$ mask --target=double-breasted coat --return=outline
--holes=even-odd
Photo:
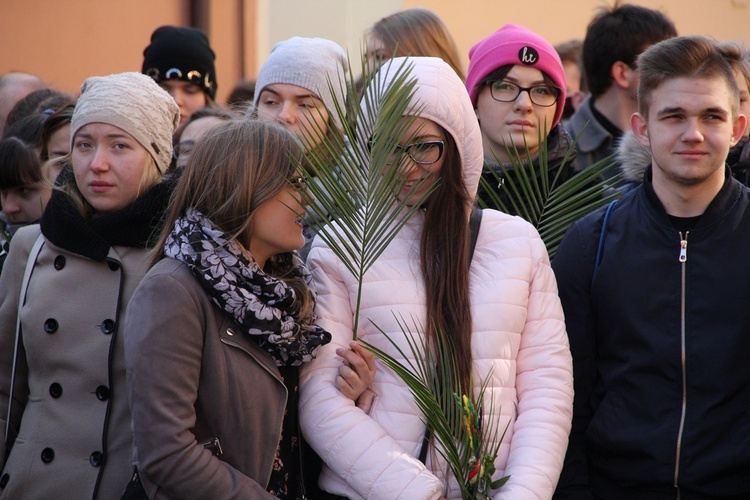
[[[122,324],[129,299],[148,267],[148,251],[142,248],[113,246],[104,261],[96,261],[60,248],[45,240],[34,265],[23,305],[20,310],[22,346],[18,351],[12,424],[18,435],[0,478],[0,498],[91,498],[104,499],[120,497],[132,471],[131,461],[132,435],[126,389]],[[7,414],[19,297],[28,256],[41,231],[38,224],[19,230],[14,237],[0,281],[0,417],[4,429]]]

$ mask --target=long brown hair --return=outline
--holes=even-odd
[[[469,291],[469,244],[470,234],[468,212],[472,199],[463,180],[461,160],[454,138],[443,129],[445,147],[439,185],[429,198],[426,205],[424,226],[421,237],[420,256],[426,294],[428,339],[434,340],[438,331],[444,332],[451,350],[456,356],[460,380],[465,390],[470,390],[472,363],[471,345],[472,331],[471,301]]]
[[[178,218],[183,216],[189,208],[197,209],[217,227],[249,253],[249,243],[245,237],[252,226],[256,209],[288,186],[295,169],[294,155],[300,154],[293,135],[282,127],[273,123],[244,119],[233,119],[214,127],[197,143],[179,180],[171,199],[163,229],[152,255],[152,265],[161,259],[166,241]],[[310,324],[313,316],[313,303],[311,294],[304,280],[286,276],[291,269],[282,269],[273,256],[267,262],[263,270],[268,274],[284,280],[295,290],[296,302],[293,307],[301,323]]]

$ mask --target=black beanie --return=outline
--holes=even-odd
[[[163,26],[156,29],[151,36],[151,43],[144,51],[144,58],[142,72],[158,82],[166,80],[177,80],[186,81],[199,86],[211,99],[215,99],[217,87],[214,63],[215,55],[211,48],[207,37],[202,31],[196,28],[169,26]]]

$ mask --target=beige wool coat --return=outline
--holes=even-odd
[[[129,247],[112,247],[106,260],[98,262],[64,250],[45,241],[36,261],[21,312],[23,348],[19,351],[12,424],[19,433],[0,479],[0,499],[25,499],[118,499],[130,478],[132,438],[126,388],[122,323],[129,299],[147,269],[147,250]],[[41,230],[37,224],[19,230],[14,237],[0,280],[0,417],[4,433],[7,413],[19,296],[28,255]]]
[[[196,500],[273,498],[266,491],[280,437],[287,397],[287,390],[272,357],[247,335],[241,332],[235,321],[214,305],[200,284],[185,265],[174,259],[164,258],[151,269],[134,294],[125,324],[125,351],[130,404],[133,410],[134,456],[143,484],[151,499],[179,498]],[[218,441],[218,445],[203,446]]]

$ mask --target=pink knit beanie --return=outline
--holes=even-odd
[[[469,52],[470,60],[466,82],[466,86],[475,107],[480,89],[476,87],[485,77],[500,67],[507,65],[522,65],[534,67],[549,76],[555,84],[561,90],[552,127],[558,123],[563,113],[566,94],[566,81],[563,66],[559,56],[551,44],[539,35],[520,25],[507,24],[498,31],[475,44]]]

